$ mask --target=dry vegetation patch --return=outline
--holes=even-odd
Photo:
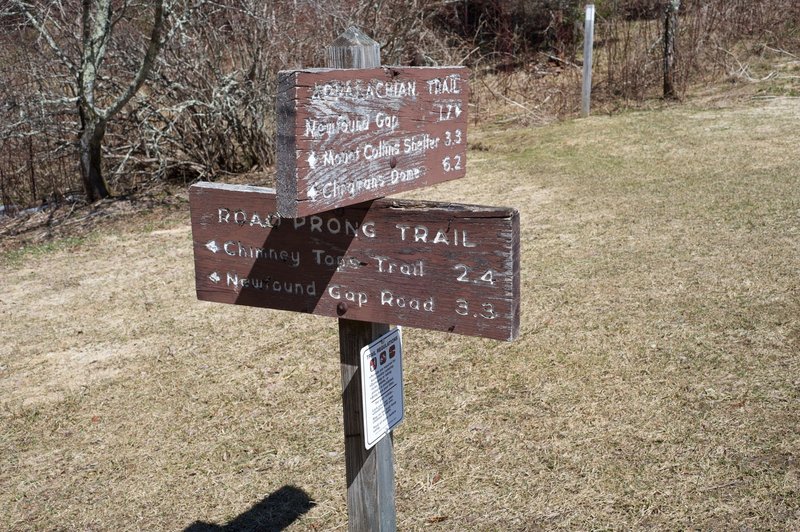
[[[517,207],[522,212],[523,318],[521,339],[513,345],[406,328],[406,420],[395,433],[398,518],[400,529],[528,530],[545,529],[797,529],[800,522],[800,165],[797,159],[799,100],[778,98],[749,105],[710,110],[688,107],[593,118],[530,129],[473,131],[468,178],[406,196]],[[195,301],[188,216],[158,224],[131,222],[52,249],[31,248],[3,261],[0,313],[4,322],[0,360],[0,502],[9,529],[174,530],[205,522],[251,530],[277,520],[269,496],[293,485],[311,499],[293,498],[297,530],[345,529],[346,517],[336,327],[334,320]]]

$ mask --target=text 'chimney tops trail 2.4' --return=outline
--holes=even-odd
[[[469,98],[469,71],[463,67],[384,67],[369,69],[312,69],[280,72],[278,83],[278,122],[277,181],[278,213],[286,218],[305,216],[465,176],[466,164],[467,107]]]

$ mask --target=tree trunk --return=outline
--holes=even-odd
[[[84,121],[80,137],[80,162],[81,174],[87,201],[91,203],[111,196],[108,185],[102,173],[102,143],[106,127],[103,121],[88,121]]]
[[[675,74],[674,70],[675,56],[675,38],[677,33],[678,19],[678,13],[680,6],[680,0],[667,0],[664,12],[664,46],[663,69],[664,78],[663,87],[663,92],[664,98],[671,99],[677,99],[677,94],[675,87]]]
[[[70,73],[77,78],[77,103],[80,120],[79,153],[81,175],[87,200],[92,202],[112,196],[102,173],[102,144],[107,123],[124,107],[143,85],[152,68],[161,47],[166,17],[170,9],[164,5],[165,0],[153,0],[153,24],[145,54],[132,81],[115,99],[107,92],[96,99],[98,72],[106,55],[113,28],[123,15],[113,16],[116,3],[111,0],[81,0],[81,55],[79,61],[69,58],[50,32],[47,12],[52,6],[34,7],[36,3],[19,0],[12,0],[13,10],[19,10]],[[105,110],[96,105],[98,100],[111,103]],[[32,166],[32,190],[36,184]],[[127,0],[120,9],[124,12],[128,5]],[[61,29],[57,23],[52,23],[56,28]],[[39,2],[39,4],[49,4],[53,2]]]

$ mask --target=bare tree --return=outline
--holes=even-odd
[[[12,6],[17,8],[73,80],[71,87],[74,95],[58,98],[55,103],[76,106],[79,119],[79,150],[81,177],[88,202],[108,197],[111,193],[102,170],[102,145],[108,124],[127,104],[143,85],[149,74],[163,42],[167,7],[164,0],[153,0],[149,9],[131,0],[116,2],[109,0],[80,0],[80,9],[80,37],[77,48],[56,37],[65,34],[64,26],[71,22],[67,14],[69,8],[63,0],[35,3],[22,0],[11,0]],[[150,13],[150,30],[145,51],[140,59],[133,78],[124,86],[118,86],[115,80],[101,85],[101,68],[106,59],[113,32],[119,22],[128,15],[145,12]]]

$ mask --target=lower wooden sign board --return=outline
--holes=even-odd
[[[428,202],[380,199],[302,218],[282,219],[276,213],[276,193],[270,188],[198,182],[190,188],[190,198],[197,296],[202,300],[293,311],[347,319],[394,324],[510,341],[518,337],[520,313],[520,253],[519,214],[515,209]]]

